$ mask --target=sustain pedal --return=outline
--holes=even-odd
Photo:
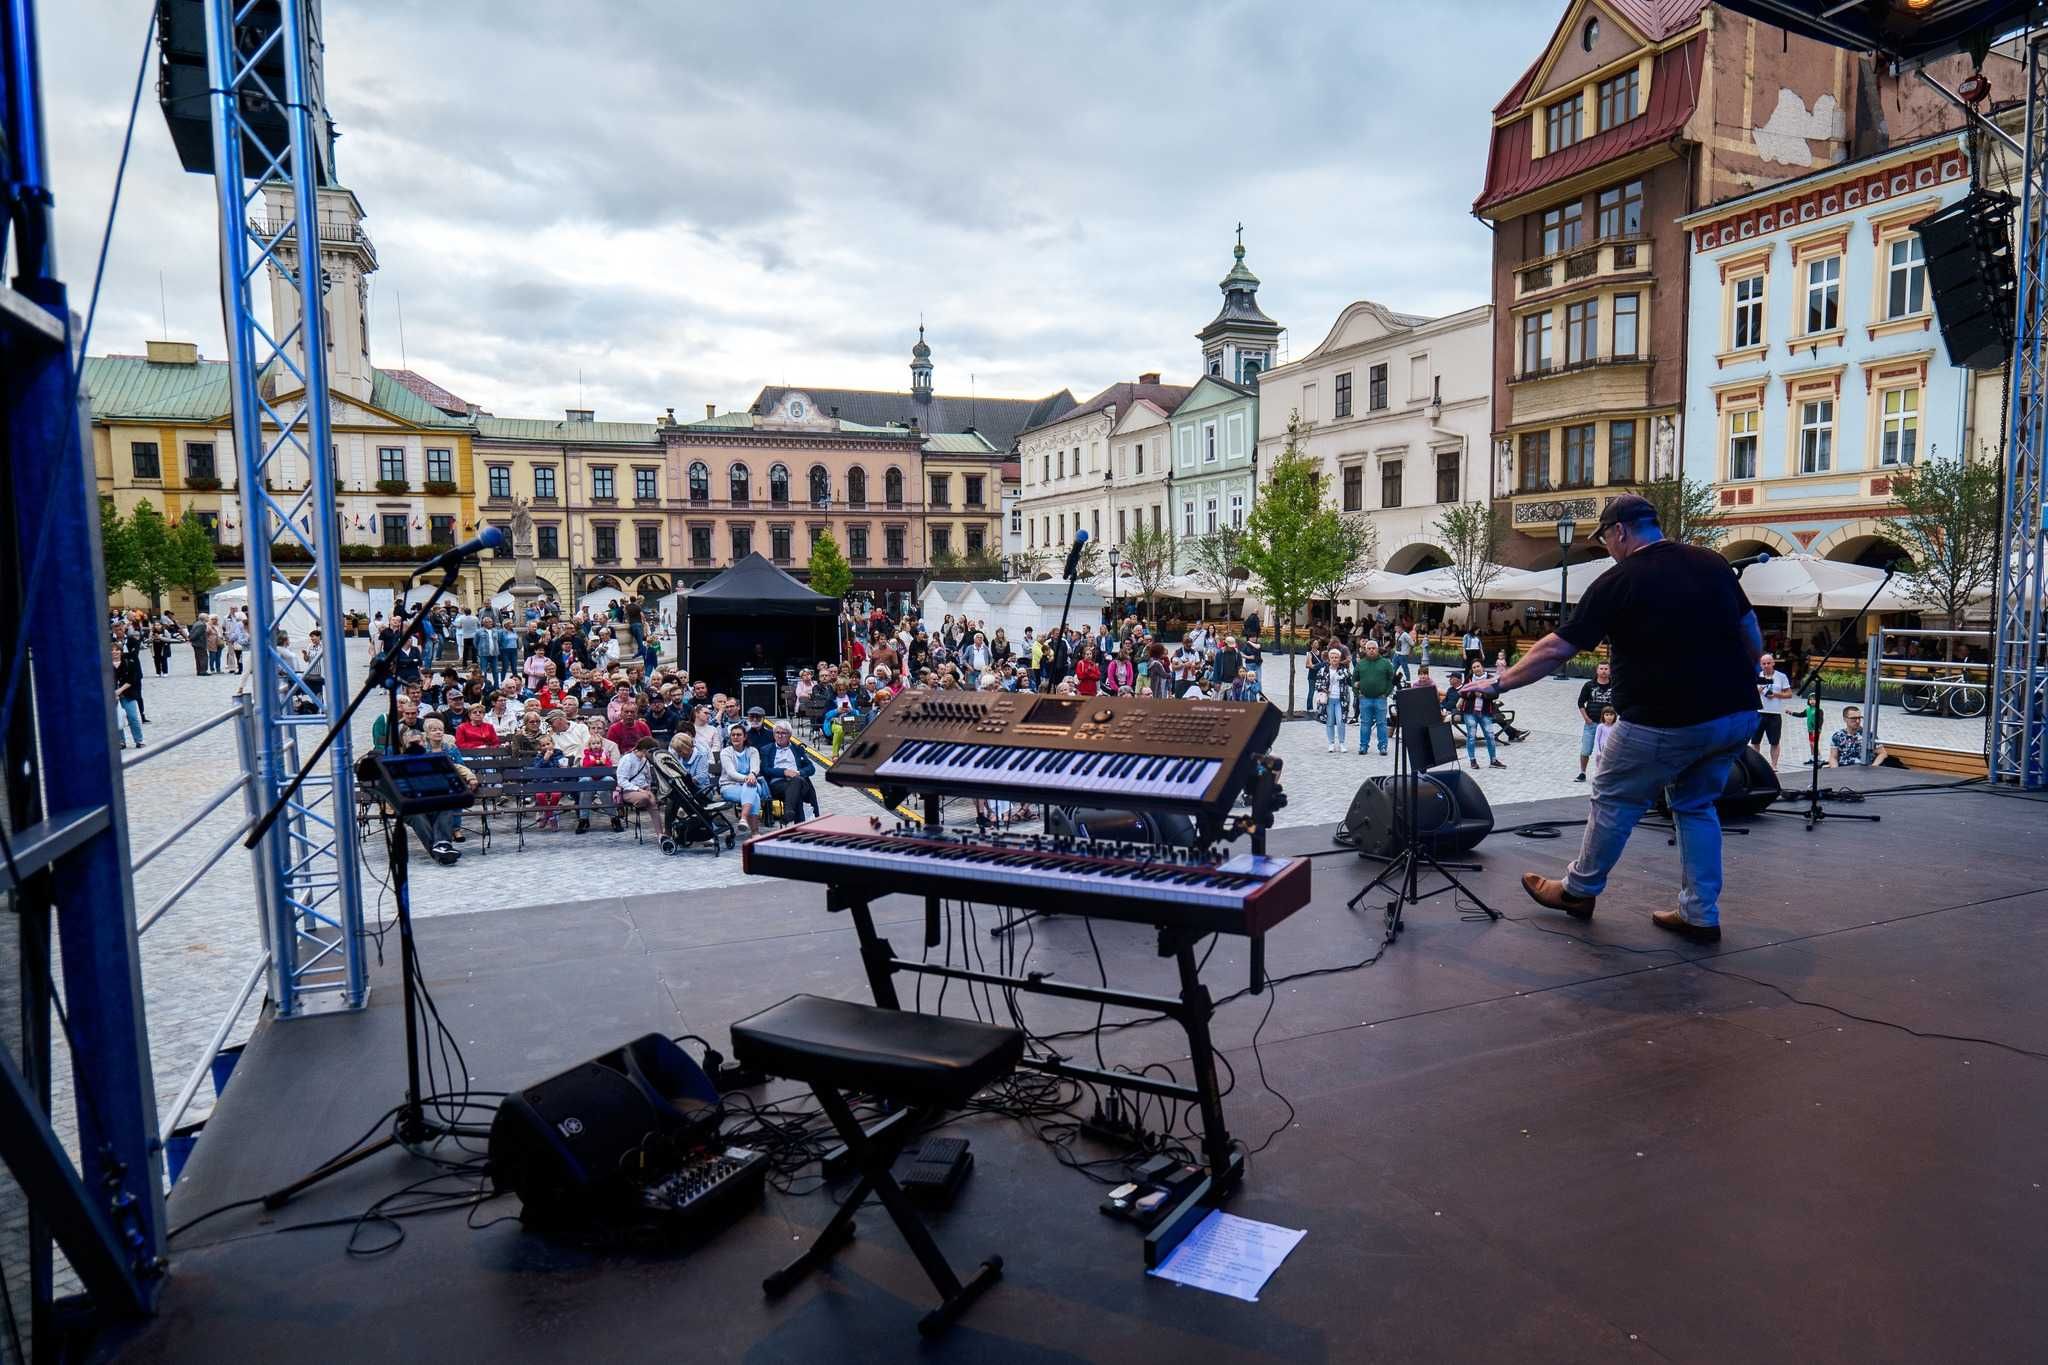
[[[891,1169],[896,1181],[912,1199],[929,1207],[945,1207],[950,1205],[973,1167],[974,1159],[967,1139],[954,1137],[928,1137],[917,1149],[900,1153]]]

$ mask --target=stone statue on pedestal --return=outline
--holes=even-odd
[[[1656,419],[1651,452],[1650,477],[1653,482],[1674,478],[1677,472],[1676,461],[1676,436],[1675,425],[1669,414]]]
[[[509,590],[514,600],[514,609],[523,616],[526,608],[546,594],[546,588],[538,581],[535,569],[535,530],[528,500],[521,499],[514,501],[511,525],[511,540],[515,563],[514,583]]]

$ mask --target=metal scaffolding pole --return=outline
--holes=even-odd
[[[2044,669],[2043,556],[2048,547],[2048,502],[2044,500],[2044,471],[2048,471],[2048,233],[2042,220],[2048,206],[2048,36],[2037,36],[2028,43],[2022,194],[2017,254],[2018,296],[2014,354],[2011,363],[2004,517],[1996,602],[1990,768],[1991,778],[2031,789],[2048,785],[2048,669]]]
[[[258,787],[266,805],[286,788],[297,752],[309,749],[348,698],[338,563],[338,529],[317,217],[321,169],[315,142],[325,120],[307,64],[320,41],[314,0],[281,0],[281,24],[265,35],[245,22],[258,0],[205,0],[208,68],[235,442],[243,508],[244,552],[249,601]],[[326,771],[309,779],[263,842],[262,863],[270,916],[271,996],[278,1016],[288,1019],[324,1002],[357,1009],[365,999],[351,745],[344,733],[330,749]],[[312,607],[326,627],[321,685],[314,684],[296,646],[278,646],[275,624],[291,607]],[[267,271],[270,292],[296,295],[297,320],[276,337],[258,315],[256,280]],[[283,182],[292,190],[292,218],[274,223],[257,213],[265,185]],[[258,68],[282,56],[284,91],[273,90]],[[289,135],[281,140],[257,116],[281,108]]]

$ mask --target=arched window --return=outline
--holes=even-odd
[[[864,508],[867,503],[867,481],[865,471],[857,466],[848,471],[847,481],[849,505],[856,508]]]
[[[788,506],[790,491],[790,474],[788,468],[780,463],[772,464],[769,474],[769,488],[771,503],[776,506]]]
[[[747,466],[742,463],[734,463],[729,471],[730,500],[735,505],[743,505],[749,502],[749,485],[750,475]]]
[[[690,465],[688,472],[688,495],[691,503],[701,505],[708,503],[710,495],[709,473],[707,465],[702,462],[695,462]]]
[[[891,508],[901,507],[903,500],[903,477],[899,468],[891,467],[885,472],[884,483],[885,503]]]
[[[828,503],[830,494],[830,482],[827,470],[822,465],[814,465],[809,472],[809,498],[813,506],[822,507]]]

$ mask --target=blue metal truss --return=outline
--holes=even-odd
[[[316,140],[324,124],[306,54],[319,46],[317,5],[308,0],[280,0],[281,23],[248,51],[237,38],[252,31],[246,20],[265,0],[205,0],[224,299],[251,625],[260,789],[269,804],[348,698],[338,562],[338,531],[317,219],[320,166]],[[350,741],[344,733],[330,749],[325,771],[310,777],[265,840],[261,858],[270,890],[271,997],[278,1017],[293,1017],[322,1002],[360,1008],[366,995],[361,945],[362,919]],[[275,621],[303,602],[327,625],[323,686],[314,686],[294,647],[275,645]],[[289,290],[297,297],[297,323],[275,337],[259,315],[256,281],[267,272],[270,291]],[[273,223],[258,212],[266,182],[292,189],[292,217]],[[282,142],[243,112],[284,108],[288,135]],[[258,69],[281,52],[285,89],[273,90]],[[304,563],[282,563],[279,546],[302,551]]]
[[[2018,289],[2015,351],[2011,362],[2002,551],[1997,585],[1990,760],[1991,777],[2032,789],[2048,785],[2048,667],[2043,658],[2048,609],[2044,601],[2044,553],[2048,553],[2048,499],[2044,499],[2044,478],[2048,478],[2048,222],[2048,86],[2048,36],[2034,37],[2027,46],[2027,93],[2017,265]]]
[[[53,1239],[100,1311],[137,1312],[154,1302],[163,1245],[163,1208],[154,1087],[147,1044],[121,773],[115,741],[97,495],[79,379],[81,340],[55,267],[34,12],[31,0],[0,0],[0,259],[12,241],[16,275],[0,287],[0,746],[4,746],[5,831],[0,837],[0,886],[15,926],[6,941],[17,950],[22,1052],[0,1049],[0,1153],[28,1204],[29,1332],[43,1331],[50,1307]],[[62,956],[61,1032],[70,1049],[77,1128],[75,1164],[51,1122],[52,937]]]

